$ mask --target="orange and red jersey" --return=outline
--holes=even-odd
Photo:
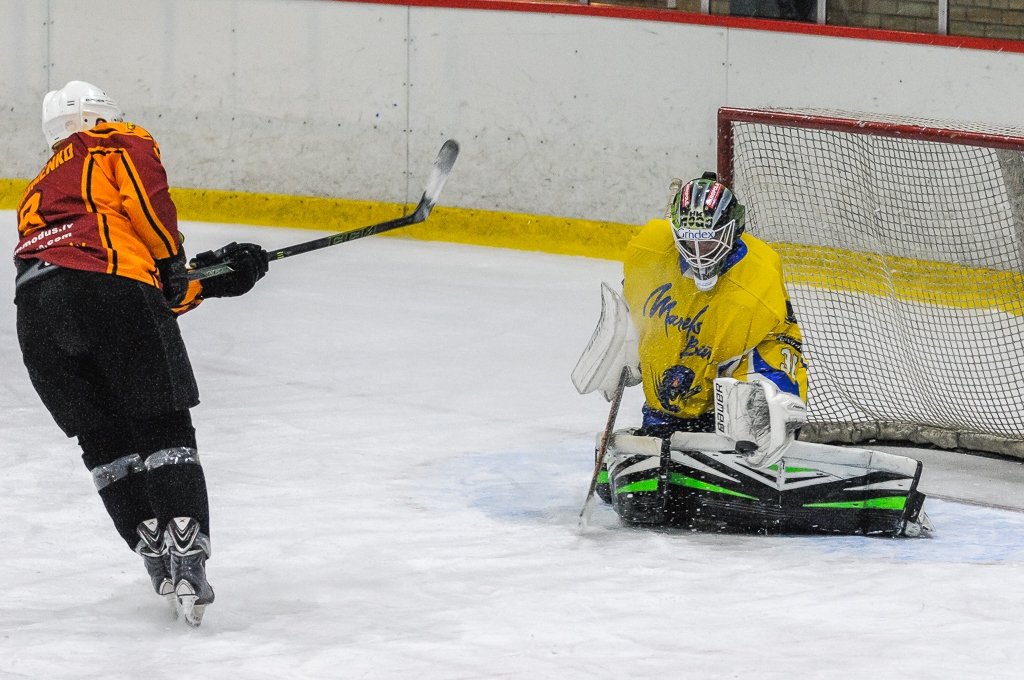
[[[160,287],[159,274],[155,262],[179,254],[182,238],[178,231],[176,209],[169,195],[167,177],[161,161],[159,147],[147,131],[131,123],[101,123],[90,130],[75,133],[59,145],[50,161],[28,187],[18,207],[20,241],[15,250],[15,257],[37,259],[66,268],[122,276]],[[201,284],[192,281],[186,299],[176,311],[185,311],[197,305]]]

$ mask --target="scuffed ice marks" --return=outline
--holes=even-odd
[[[452,508],[470,508],[498,521],[526,521],[573,525],[585,495],[594,453],[583,446],[558,445],[548,450],[528,449],[463,456],[424,467],[421,492]]]

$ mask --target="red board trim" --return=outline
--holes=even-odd
[[[724,27],[725,28],[825,36],[992,51],[1024,53],[1024,42],[1007,40],[952,36],[924,33],[822,25],[788,21],[709,15],[669,10],[623,7],[607,5],[586,5],[567,3],[516,1],[512,0],[332,0],[336,2],[352,2],[407,6],[579,15]]]

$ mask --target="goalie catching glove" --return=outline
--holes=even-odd
[[[771,381],[742,382],[733,378],[716,378],[714,384],[716,433],[736,442],[736,452],[746,456],[746,463],[757,468],[769,467],[783,457],[795,437],[796,432],[805,424],[807,416],[807,406],[799,396],[783,392]]]
[[[207,298],[240,296],[250,291],[268,270],[267,252],[259,245],[248,243],[240,244],[233,242],[215,251],[207,251],[197,254],[189,264],[194,269],[226,264],[232,271],[205,279],[202,284],[202,298]]]

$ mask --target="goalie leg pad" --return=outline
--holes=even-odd
[[[663,460],[668,452],[667,440],[634,435],[632,430],[623,430],[612,435],[606,453],[606,462],[609,486],[608,493],[615,511],[625,523],[637,525],[659,525],[665,523],[665,484]]]
[[[924,464],[914,459],[872,450],[824,445],[797,441],[790,447],[784,460],[778,462],[788,482],[783,488],[783,497],[795,519],[813,526],[815,532],[834,533],[874,534],[914,537],[921,534],[922,529],[932,530],[931,524],[923,510],[925,495],[917,491]],[[803,474],[815,474],[814,482],[803,490],[797,486]]]
[[[606,504],[611,504],[612,500],[609,481],[609,476],[606,456],[598,475],[598,479],[595,488],[595,494]],[[597,465],[604,433],[599,431],[596,436],[594,455],[595,466]],[[623,430],[624,433],[632,433],[632,430]],[[611,440],[608,445],[611,446]]]
[[[750,532],[770,534],[844,534],[914,536],[932,528],[923,508],[925,497],[917,489],[923,465],[915,459],[869,450],[793,441],[785,457],[764,469],[751,465],[747,456],[726,449],[733,441],[710,433],[678,433],[670,439],[636,436],[631,429],[613,434],[606,452],[609,497],[616,512],[625,524],[676,526],[705,531]]]
[[[926,529],[927,517],[921,509],[925,497],[916,490],[923,468],[919,461],[882,452],[799,442],[794,442],[783,459],[765,469],[753,467],[742,454],[718,451],[678,450],[676,446],[688,442],[683,438],[676,438],[670,448],[668,516],[684,526],[706,530],[749,531],[796,534],[816,533],[845,534],[917,535],[916,524]]]

